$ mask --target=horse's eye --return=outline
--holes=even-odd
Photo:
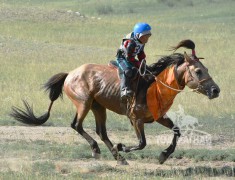
[[[202,73],[201,69],[196,69],[195,72],[198,77],[200,77]]]

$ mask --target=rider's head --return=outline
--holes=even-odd
[[[145,23],[137,23],[134,27],[133,31],[134,33],[135,39],[136,37],[139,41],[140,39],[140,42],[144,44],[148,42],[148,39],[151,35],[151,26],[149,24]]]

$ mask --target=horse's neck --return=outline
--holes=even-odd
[[[152,84],[153,83],[157,80],[155,80],[155,75],[154,73],[151,75],[149,75],[144,78],[145,79],[141,78],[140,77],[139,85],[138,83],[137,98],[137,103],[140,104],[146,104],[146,96],[148,89]],[[184,75],[185,67],[183,66],[179,66],[178,68],[177,66],[176,73],[176,81],[177,79],[179,86],[181,82],[182,80],[183,82],[183,86],[184,84]],[[158,75],[161,73],[156,74]]]
[[[186,68],[187,65],[185,61],[184,63],[178,66],[176,70],[176,78],[178,82],[179,85],[181,86],[185,86],[185,82]]]

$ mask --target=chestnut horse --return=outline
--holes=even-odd
[[[205,95],[210,99],[218,97],[220,90],[209,74],[207,69],[199,60],[195,54],[195,44],[190,40],[184,40],[172,49],[176,50],[181,47],[192,49],[192,55],[183,54],[177,53],[161,58],[158,62],[153,64],[148,67],[148,72],[143,77],[139,78],[137,91],[134,103],[130,110],[126,104],[121,102],[120,97],[120,81],[116,70],[107,65],[89,64],[85,64],[68,73],[59,73],[50,78],[44,86],[49,92],[49,97],[51,101],[48,112],[40,117],[35,117],[32,109],[26,101],[23,102],[27,110],[23,110],[19,108],[13,107],[10,115],[17,120],[27,124],[36,125],[40,125],[44,123],[48,120],[53,102],[60,96],[62,96],[62,88],[74,104],[77,111],[71,127],[75,130],[87,140],[91,147],[93,156],[97,158],[100,154],[100,150],[97,143],[83,128],[83,122],[90,109],[93,112],[96,124],[96,132],[107,146],[119,164],[128,164],[124,157],[119,154],[119,151],[128,152],[142,149],[146,146],[146,142],[144,128],[144,123],[151,123],[155,121],[168,128],[173,130],[174,134],[173,140],[169,147],[160,153],[159,161],[162,165],[168,157],[173,153],[176,147],[177,141],[180,136],[180,130],[165,113],[157,119],[154,118],[148,107],[146,98],[148,89],[156,80],[157,75],[170,65],[174,67],[174,73],[178,83],[183,89],[175,89],[166,85],[166,88],[170,88],[176,91],[183,91],[185,85],[197,92]],[[133,146],[126,146],[121,143],[114,145],[109,139],[106,132],[106,108],[121,115],[127,115],[131,122],[135,130],[138,140],[138,144]]]

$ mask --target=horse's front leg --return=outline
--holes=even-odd
[[[174,136],[172,142],[169,147],[162,151],[162,152],[159,157],[159,160],[160,164],[163,164],[167,159],[175,150],[177,143],[178,140],[181,135],[179,127],[175,125],[174,124],[170,118],[166,115],[165,115],[157,121],[159,123],[168,128],[173,130],[174,134]]]
[[[143,121],[139,119],[139,120],[134,121],[133,124],[137,137],[139,141],[139,144],[135,146],[125,146],[124,144],[120,143],[114,146],[114,150],[115,149],[118,151],[128,152],[132,151],[139,150],[143,149],[146,145],[146,140],[144,130],[144,123]]]

